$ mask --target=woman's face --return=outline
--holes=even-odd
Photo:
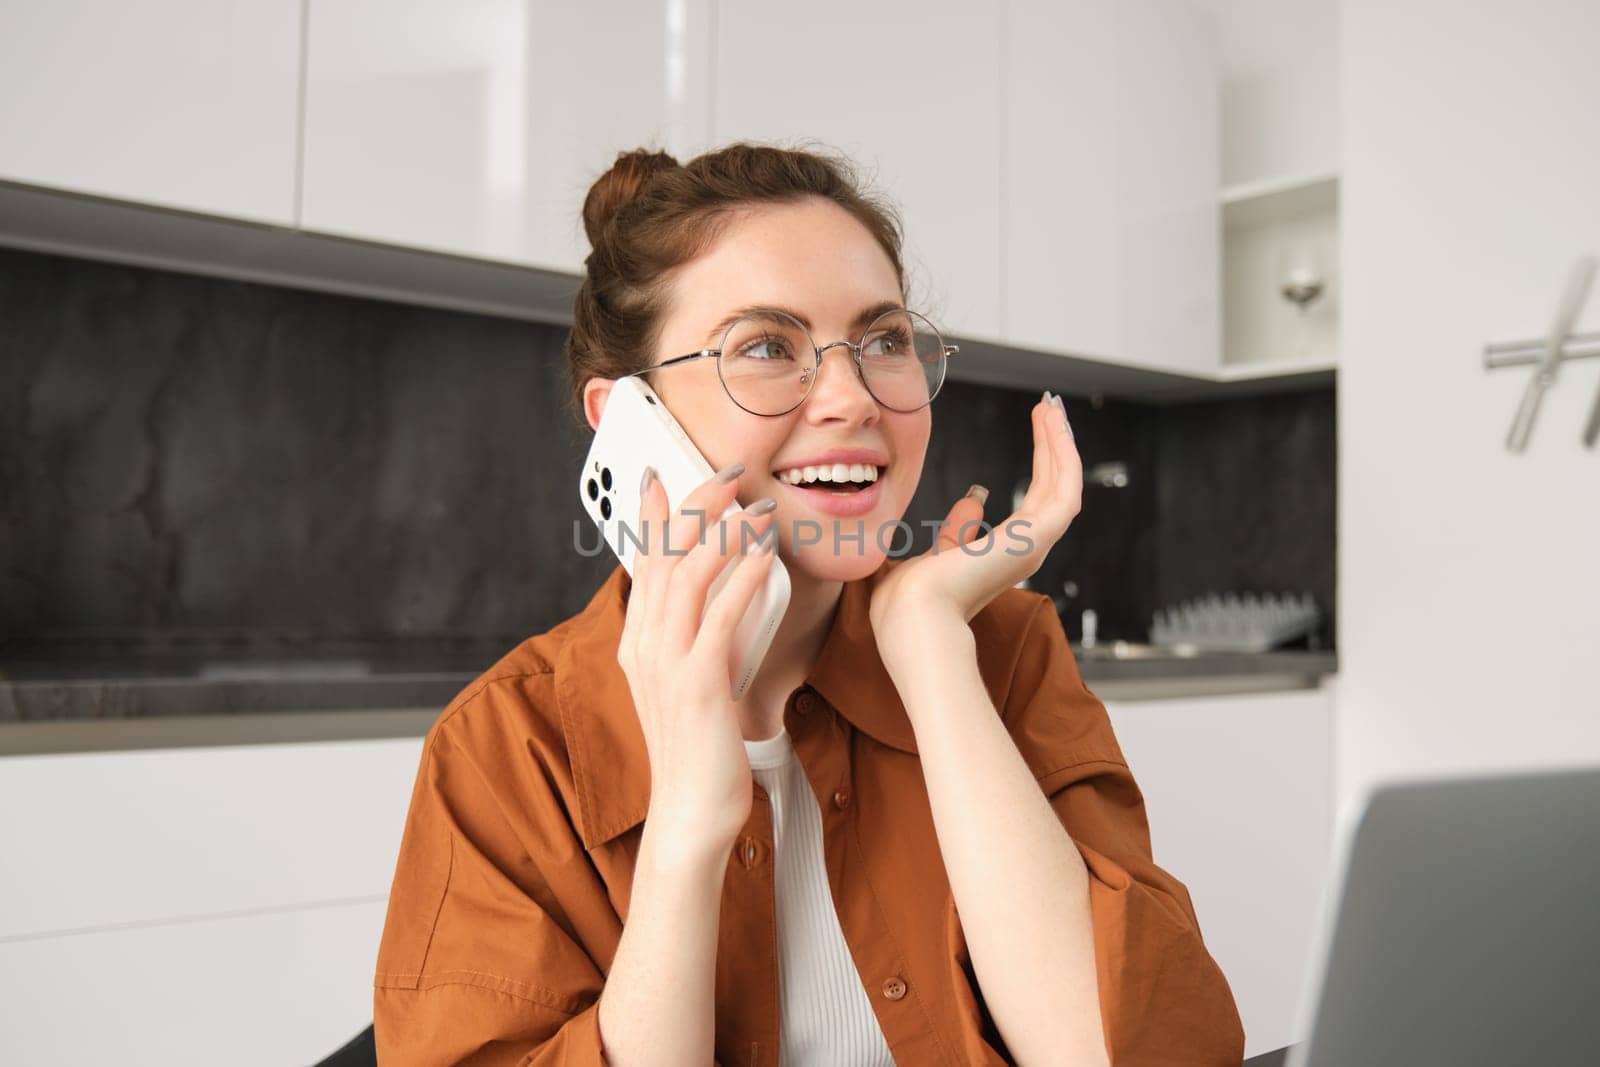
[[[785,565],[821,580],[850,580],[873,572],[896,541],[893,528],[879,529],[903,516],[920,478],[931,427],[930,407],[903,414],[881,407],[865,387],[849,349],[828,348],[812,390],[798,409],[774,418],[751,414],[732,402],[720,383],[715,359],[692,360],[646,377],[715,470],[742,461],[738,497],[745,505],[767,495],[776,499],[775,524]],[[866,229],[841,207],[818,197],[792,204],[764,205],[738,217],[708,251],[680,269],[673,278],[655,363],[722,343],[718,324],[737,309],[755,307],[784,309],[807,325],[816,345],[860,340],[868,308],[903,302],[893,265]],[[851,496],[824,486],[793,485],[779,478],[780,471],[835,462],[877,464],[877,482]],[[835,450],[855,450],[858,455],[834,457]]]

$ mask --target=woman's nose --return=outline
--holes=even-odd
[[[851,347],[847,342],[839,341],[821,347],[821,363],[816,372],[819,376],[808,399],[807,407],[813,409],[813,414],[826,414],[843,417],[859,417],[876,412],[877,403],[862,378]]]

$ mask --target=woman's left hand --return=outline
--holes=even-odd
[[[984,505],[969,495],[952,505],[933,549],[890,568],[880,568],[872,587],[870,618],[882,652],[889,653],[884,640],[891,635],[916,634],[928,620],[928,612],[947,612],[967,623],[1001,592],[1037,572],[1046,556],[1081,510],[1083,467],[1060,400],[1045,393],[1031,411],[1034,452],[1030,486],[1020,505],[1005,522],[978,537]]]

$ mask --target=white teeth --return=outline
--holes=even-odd
[[[872,464],[838,464],[793,468],[777,471],[777,478],[789,484],[800,484],[820,482],[842,483],[847,482],[875,482],[880,472],[878,467]]]

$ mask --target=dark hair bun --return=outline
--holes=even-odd
[[[584,261],[584,275],[573,300],[572,326],[563,345],[570,379],[569,407],[579,426],[589,429],[586,389],[594,379],[614,379],[650,367],[666,317],[673,312],[673,273],[711,248],[734,213],[765,205],[791,205],[806,197],[819,197],[852,216],[882,249],[903,291],[905,286],[901,225],[893,205],[862,189],[850,160],[830,150],[817,152],[751,142],[735,142],[697,156],[682,165],[655,144],[618,153],[609,169],[591,184],[583,203],[582,221],[591,249]]]
[[[663,171],[678,168],[679,164],[670,154],[660,151],[640,148],[620,153],[610,169],[591,186],[584,203],[582,215],[591,247],[598,247],[605,227],[621,206],[633,199],[652,176]]]

